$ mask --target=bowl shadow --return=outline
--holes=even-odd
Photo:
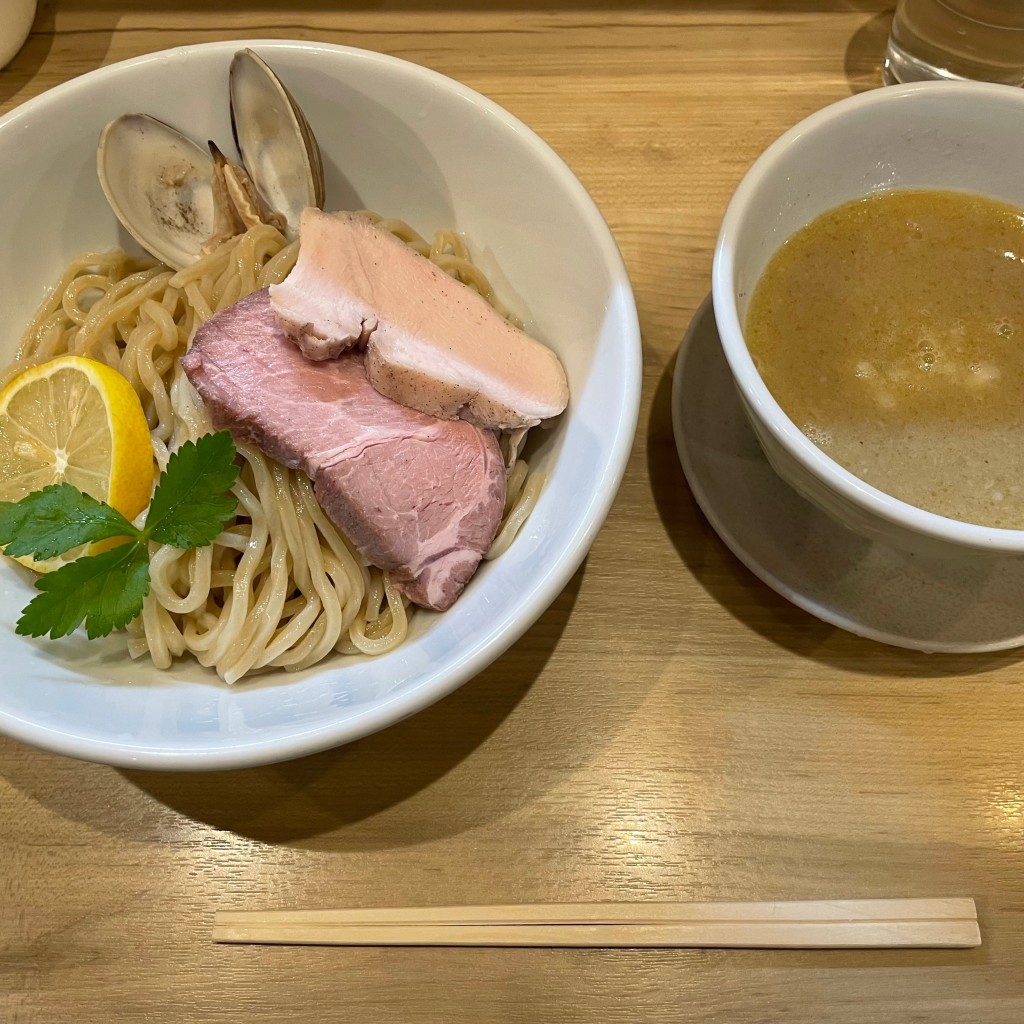
[[[524,785],[495,787],[486,800],[447,806],[444,816],[404,815],[391,827],[385,821],[370,829],[351,829],[432,787],[474,754],[514,711],[539,678],[557,646],[575,604],[586,568],[585,561],[553,604],[515,645],[484,671],[445,698],[405,720],[353,743],[294,761],[246,769],[200,773],[173,773],[118,769],[125,780],[160,803],[187,818],[264,843],[355,848],[408,846],[456,834],[513,811],[544,791],[542,775],[524,773],[517,781]]]
[[[706,592],[744,626],[794,654],[847,673],[926,678],[954,677],[984,672],[1020,660],[1020,651],[1008,650],[976,654],[929,654],[899,648],[860,637],[818,619],[788,601],[749,571],[718,537],[700,509],[689,488],[678,457],[672,426],[672,393],[674,360],[670,361],[658,382],[649,413],[647,459],[653,499],[664,528],[683,563]]]

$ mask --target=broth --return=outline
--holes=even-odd
[[[769,390],[796,425],[834,460],[868,483],[913,505],[959,520],[996,527],[1024,528],[1024,214],[1006,203],[962,192],[902,191],[872,196],[833,208],[794,234],[772,257],[751,298],[745,326],[747,345]]]

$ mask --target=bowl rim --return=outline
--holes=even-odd
[[[327,750],[364,737],[404,719],[447,696],[501,656],[550,607],[582,563],[615,500],[631,454],[638,423],[642,381],[642,347],[639,320],[629,275],[612,231],[592,196],[552,146],[512,113],[479,92],[435,70],[395,56],[345,45],[306,40],[247,38],[189,44],[143,54],[87,72],[31,98],[0,117],[0,135],[21,118],[44,116],[50,104],[60,103],[91,81],[116,77],[156,61],[180,60],[196,53],[224,54],[226,59],[244,47],[311,54],[326,52],[352,60],[385,66],[391,73],[409,76],[473,104],[519,136],[565,192],[573,197],[573,206],[594,228],[596,248],[616,289],[623,324],[619,335],[626,371],[621,380],[621,403],[604,431],[612,437],[601,471],[594,476],[594,492],[584,517],[572,532],[558,559],[546,566],[543,574],[513,612],[441,669],[431,668],[415,686],[345,719],[299,730],[291,736],[252,740],[233,738],[224,748],[193,751],[151,747],[144,744],[93,739],[35,722],[0,708],[0,732],[37,747],[88,761],[135,769],[212,771],[271,764]]]
[[[1024,109],[1024,89],[1007,85],[969,81],[930,81],[883,87],[841,99],[805,117],[770,144],[745,173],[728,204],[718,235],[713,258],[712,291],[715,314],[725,355],[742,396],[774,440],[811,475],[863,511],[924,537],[986,552],[1007,554],[1024,553],[1024,529],[999,528],[964,522],[922,509],[892,496],[860,479],[816,446],[785,413],[764,382],[747,347],[737,308],[734,285],[737,238],[756,203],[763,180],[777,173],[777,166],[793,146],[849,115],[887,104],[920,102],[921,97],[930,102],[939,96],[962,95],[1014,103]]]

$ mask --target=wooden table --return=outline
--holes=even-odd
[[[432,2],[220,1],[44,0],[30,42],[0,77],[3,110],[96,66],[180,43],[255,36],[321,39],[380,50],[428,65],[488,94],[534,127],[571,164],[607,216],[628,261],[640,309],[647,369],[636,447],[617,503],[586,564],[536,627],[488,672],[408,722],[345,748],[276,767],[210,775],[168,775],[90,766],[0,740],[0,1020],[11,1023],[374,1021],[382,1024],[532,1022],[1007,1022],[1024,1021],[1024,678],[1019,655],[919,656],[858,639],[811,619],[762,585],[727,552],[696,510],[677,463],[668,415],[672,361],[687,323],[708,290],[713,239],[729,195],[752,159],[787,126],[828,102],[876,85],[892,3],[864,0],[639,4]],[[979,950],[877,952],[440,950],[214,947],[209,936],[215,909],[523,901],[865,897],[896,895],[975,895],[985,942]]]

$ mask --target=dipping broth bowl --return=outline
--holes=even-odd
[[[879,89],[844,99],[817,112],[787,131],[758,158],[741,182],[729,204],[720,229],[713,264],[713,304],[721,342],[746,415],[772,467],[797,492],[857,534],[914,553],[940,558],[1024,554],[1024,530],[1001,529],[965,523],[920,509],[872,487],[835,462],[794,424],[769,392],[745,343],[743,324],[754,289],[771,256],[796,231],[823,213],[851,200],[899,189],[936,189],[973,192],[1024,207],[1024,90],[993,84],[932,82]]]

